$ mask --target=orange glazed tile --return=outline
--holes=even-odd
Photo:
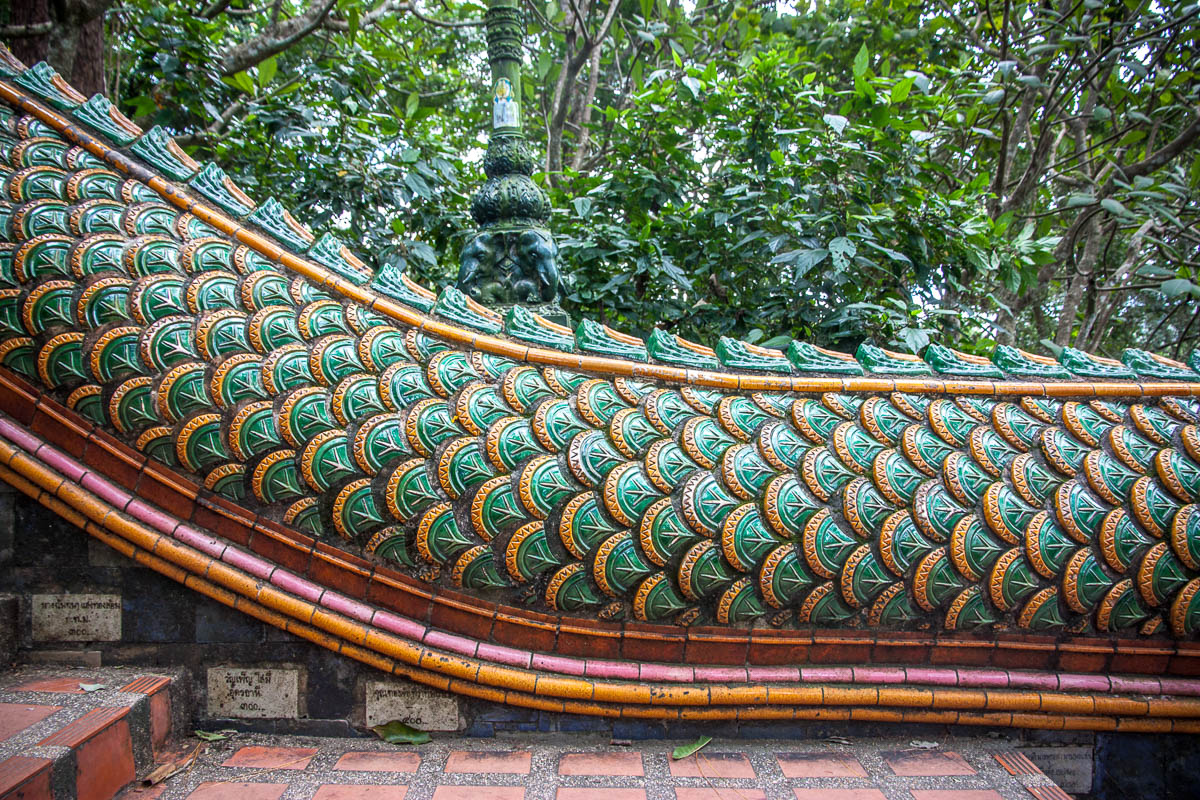
[[[698,752],[692,756],[678,760],[671,759],[669,763],[671,776],[679,777],[728,778],[756,778],[756,772],[746,756],[740,753],[710,753]]]
[[[78,800],[107,800],[136,777],[131,737],[128,722],[122,719],[108,726],[82,744],[76,752],[76,787]]]
[[[319,787],[311,800],[403,800],[406,793],[407,787],[403,785],[349,785],[327,784]]]
[[[636,788],[596,787],[565,787],[557,789],[556,800],[646,800],[646,793],[644,789]]]
[[[994,790],[987,789],[983,790],[943,789],[914,789],[910,791],[915,800],[1003,800],[1001,795]]]
[[[593,753],[571,753],[563,755],[560,761],[558,771],[560,775],[627,776],[639,776],[644,775],[642,753],[624,752],[595,752]]]
[[[524,800],[525,790],[521,787],[464,786],[439,786],[434,792],[432,800]]]
[[[895,775],[905,777],[950,776],[957,775],[973,775],[977,773],[957,752],[915,751],[896,751],[883,753],[884,759]]]
[[[300,770],[305,769],[317,752],[317,748],[299,748],[256,746],[241,747],[233,756],[222,763],[222,766],[233,767],[246,767],[270,769],[287,769]]]
[[[531,753],[527,751],[499,752],[486,751],[452,751],[449,755],[444,769],[445,773],[484,773],[529,774],[531,766]]]
[[[766,800],[766,795],[761,789],[753,788],[731,787],[722,788],[712,787],[677,787],[675,791],[677,800]]]
[[[878,788],[860,788],[856,789],[840,788],[796,788],[794,792],[797,800],[887,800],[885,796]]]
[[[342,755],[333,767],[334,770],[345,771],[359,771],[414,772],[418,769],[421,759],[419,754],[412,752],[364,751],[360,752],[348,752]]]
[[[277,783],[268,784],[262,783],[236,782],[206,782],[201,784],[187,796],[187,800],[278,800],[287,788],[287,784]]]
[[[785,753],[777,755],[777,760],[785,777],[792,778],[862,777],[867,777],[867,773],[857,759],[850,755],[814,753]]]

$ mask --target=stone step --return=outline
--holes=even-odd
[[[109,800],[153,766],[156,752],[167,746],[183,719],[190,716],[186,701],[186,684],[170,673],[153,674],[144,669],[104,668],[73,669],[60,667],[50,669],[25,667],[0,673],[0,800]]]

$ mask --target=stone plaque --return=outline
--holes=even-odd
[[[290,668],[224,668],[214,667],[207,670],[208,713],[210,717],[223,718],[273,718],[294,719],[299,717],[299,669]]]
[[[436,731],[454,731],[460,729],[458,700],[452,695],[405,681],[372,681],[365,683],[365,709],[366,725],[372,726],[398,719],[423,730]]]
[[[1024,747],[1019,749],[1043,771],[1046,775],[1067,792],[1073,794],[1091,794],[1093,787],[1093,750],[1092,746],[1076,745]]]
[[[32,637],[34,642],[87,641],[120,641],[122,630],[122,603],[120,595],[98,594],[39,594],[32,596]]]

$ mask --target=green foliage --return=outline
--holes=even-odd
[[[1124,345],[1184,348],[1198,337],[1200,156],[1191,130],[1198,106],[1197,7],[1129,0],[1059,4],[834,0],[798,14],[735,2],[624,2],[606,30],[604,0],[562,6],[530,0],[524,106],[526,131],[562,168],[536,176],[553,198],[570,311],[645,335],[656,326],[709,343],[721,334],[781,347],[789,336],[852,350],[860,340],[917,352],[933,338],[965,350],[988,351],[997,339],[1033,348],[1043,339],[1115,355]],[[374,261],[400,260],[420,281],[445,286],[457,272],[458,251],[473,228],[467,209],[469,194],[481,183],[488,90],[481,2],[447,1],[419,16],[355,0],[343,0],[313,33],[228,75],[229,53],[271,30],[271,9],[236,0],[209,19],[182,5],[129,0],[110,17],[112,85],[123,108],[141,123],[168,126],[198,158],[216,158],[257,199],[274,195],[316,227],[334,230]],[[293,0],[280,4],[282,19],[297,17],[310,8]]]

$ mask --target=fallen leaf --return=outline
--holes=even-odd
[[[701,736],[693,743],[676,747],[672,752],[672,759],[677,760],[683,759],[694,754],[704,747],[712,741],[712,737],[708,736]]]
[[[920,740],[913,740],[909,743],[912,748],[927,750],[932,749],[936,749],[940,746],[938,742],[934,741]]]
[[[375,725],[370,729],[383,740],[392,744],[410,744],[417,745],[431,742],[431,736],[426,732],[415,728],[398,720],[394,720],[382,725]]]
[[[194,735],[201,740],[209,742],[225,740],[229,736],[223,731],[214,732],[198,730],[194,730]]]
[[[83,692],[93,692],[101,690],[105,688],[105,685],[101,684],[81,683],[80,682],[79,687]]]
[[[837,736],[829,736],[824,739],[825,742],[846,745],[852,744],[848,738]]]

